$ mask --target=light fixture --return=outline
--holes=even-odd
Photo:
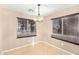
[[[40,4],[38,4],[38,17],[40,17]]]
[[[43,18],[40,13],[40,6],[42,5],[38,4],[37,3],[37,7],[38,9],[37,14],[36,21],[39,22],[43,20]]]

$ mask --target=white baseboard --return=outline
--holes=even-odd
[[[47,44],[58,49],[67,53],[71,55],[76,55],[68,51],[58,47],[45,41],[40,41]]]
[[[42,42],[47,44],[51,46],[52,47],[54,47],[60,50],[70,54],[72,55],[76,55],[68,51],[58,47],[49,43],[45,41],[38,41],[34,43],[34,45],[39,43]],[[2,51],[1,53],[3,56],[5,52],[7,52],[17,49],[29,46],[30,45],[32,45],[32,43],[29,43],[29,44],[19,47],[18,47],[11,49]]]
[[[18,47],[7,50],[1,51],[1,55],[4,55],[5,52],[8,52],[13,50],[18,49],[25,47],[29,47],[27,46],[31,45],[35,44],[34,45],[39,43],[43,41],[38,41],[36,42],[32,43],[34,44],[31,43]]]

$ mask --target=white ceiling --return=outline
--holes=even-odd
[[[5,5],[1,5],[9,9],[21,12],[26,13],[30,15],[32,15],[37,16],[38,14],[38,9],[37,4],[3,4]],[[43,16],[47,15],[56,11],[67,8],[68,7],[74,6],[74,4],[41,4],[40,9],[40,15]]]

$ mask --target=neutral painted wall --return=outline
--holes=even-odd
[[[79,11],[79,5],[73,7],[69,8],[68,8],[64,10],[58,11],[60,12],[55,12],[50,15],[45,17],[42,24],[42,29],[40,30],[43,32],[39,35],[42,35],[43,42],[44,41],[48,42],[58,47],[66,50],[70,52],[75,54],[79,54],[79,46],[77,45],[76,45],[69,43],[59,40],[52,38],[51,39],[52,29],[52,23],[50,19],[52,18],[59,17],[71,14],[76,13],[78,13]]]
[[[20,17],[28,19],[27,18],[31,19],[29,18],[33,19],[36,17],[33,16],[29,16],[29,15],[18,12],[10,10],[6,8],[0,7],[0,32],[3,32],[1,33],[0,34],[0,47],[2,50],[6,50],[18,47],[25,45],[32,42],[33,41],[33,37],[23,38],[17,38],[17,34],[16,36],[17,32],[17,28],[16,30],[17,22],[17,18],[15,17]],[[36,39],[37,37],[36,35],[35,40],[35,41],[39,41]],[[1,43],[2,43],[2,44],[1,45]],[[2,46],[2,47],[1,48],[1,46]]]
[[[36,18],[32,16],[27,16],[29,15],[25,14],[18,12],[3,8],[0,7],[0,33],[1,31],[0,36],[0,48],[2,48],[2,50],[6,50],[14,48],[19,47],[32,42],[33,40],[33,38],[32,37],[28,38],[30,37],[26,38],[23,38],[17,39],[16,31],[16,27],[17,21],[16,17],[31,18]],[[37,36],[35,37],[35,41],[39,41],[40,40],[48,42],[56,46],[71,52],[77,54],[79,54],[79,46],[69,43],[65,42],[52,38],[51,39],[52,29],[52,24],[50,19],[53,18],[62,16],[75,13],[79,12],[79,5],[63,10],[57,12],[57,11],[53,13],[52,14],[45,17],[44,16],[44,20],[40,22],[37,22]]]
[[[1,17],[0,20],[0,53],[1,55],[2,47],[2,30],[1,26],[2,22],[1,21]]]

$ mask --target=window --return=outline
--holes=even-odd
[[[73,43],[79,45],[79,13],[77,13],[75,14],[69,15],[56,18],[52,19],[52,28],[53,26],[52,31],[53,29],[52,33],[53,31],[52,36],[52,37],[58,39],[68,42]]]
[[[62,25],[61,27],[62,24],[60,19],[55,19],[57,20],[53,20],[53,33],[60,34],[62,33]]]
[[[18,22],[17,27],[17,36],[18,38],[27,37],[36,36],[36,24],[34,20],[21,18],[17,17],[17,21],[18,19],[17,24]]]

